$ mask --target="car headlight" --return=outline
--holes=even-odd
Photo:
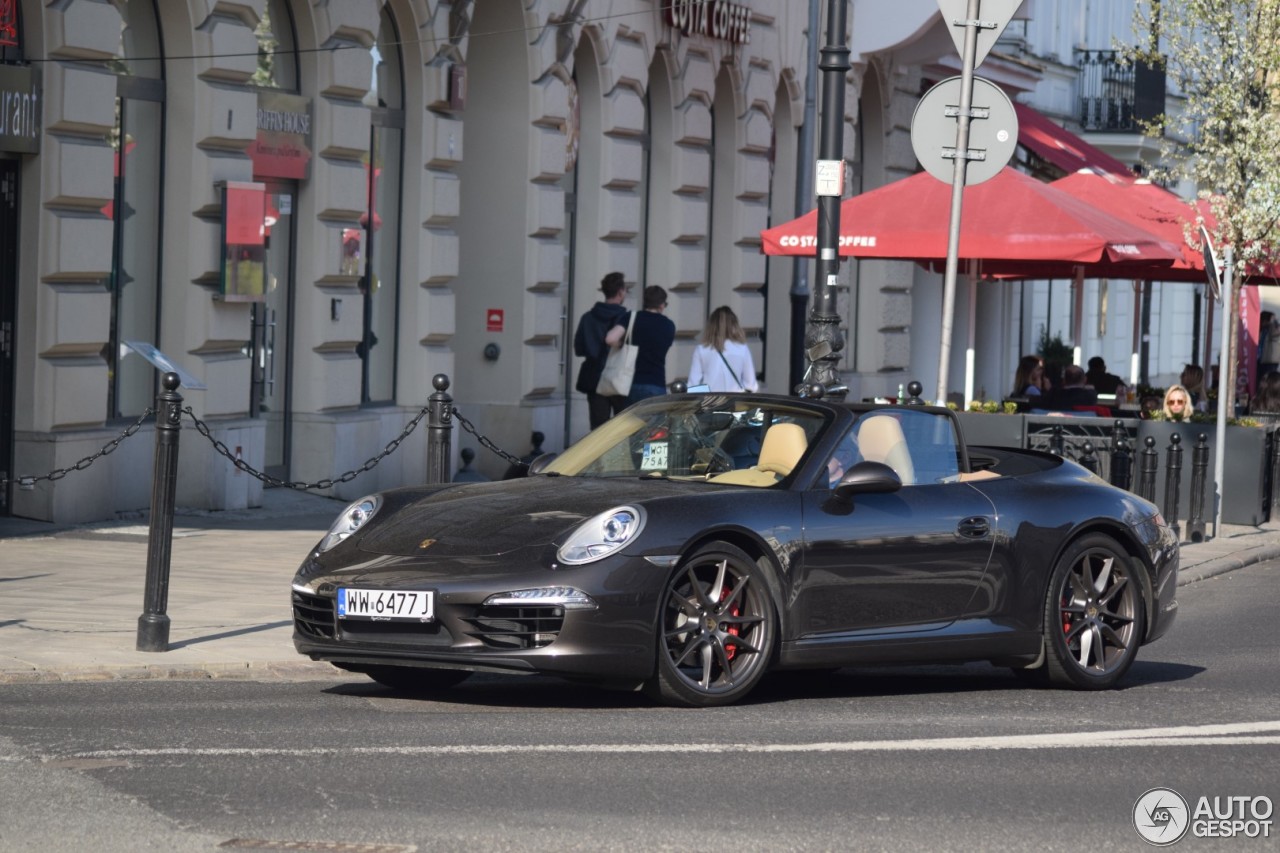
[[[572,587],[547,587],[515,590],[490,596],[483,602],[483,606],[558,606],[568,610],[594,610],[599,606],[589,595]]]
[[[557,557],[561,562],[572,565],[588,563],[608,556],[625,546],[639,535],[645,525],[645,515],[641,507],[619,506],[595,516],[582,524],[557,551]]]
[[[317,547],[317,554],[331,549],[364,526],[376,513],[382,504],[382,497],[374,495],[362,498],[352,503],[341,512]]]

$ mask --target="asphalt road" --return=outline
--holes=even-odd
[[[1171,635],[1144,650],[1122,690],[1097,694],[1026,688],[1003,671],[984,666],[842,671],[829,675],[774,678],[739,707],[696,711],[657,708],[637,694],[604,692],[550,679],[477,676],[438,701],[399,695],[355,678],[294,682],[124,682],[0,685],[0,850],[142,850],[283,849],[283,842],[310,842],[302,850],[455,850],[1133,850],[1148,849],[1133,827],[1134,803],[1149,788],[1172,787],[1194,807],[1200,797],[1280,797],[1280,661],[1273,636],[1280,563],[1266,563],[1182,587],[1179,621]],[[1274,830],[1268,838],[1183,838],[1178,849],[1280,849]]]

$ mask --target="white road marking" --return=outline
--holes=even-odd
[[[565,754],[735,754],[762,753],[831,753],[911,751],[968,751],[1090,748],[1095,747],[1151,747],[1280,745],[1280,721],[1100,731],[1071,732],[1022,735],[805,743],[581,744],[468,744],[425,746],[277,748],[268,747],[210,748],[177,747],[99,750],[80,752],[58,758],[236,757],[279,757],[394,755],[415,756],[446,755]]]

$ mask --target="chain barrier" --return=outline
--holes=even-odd
[[[312,483],[282,480],[254,469],[242,459],[235,456],[223,442],[213,436],[208,425],[195,414],[191,407],[186,407],[181,411],[189,416],[198,432],[211,442],[216,451],[232,463],[234,467],[252,476],[267,485],[298,490],[325,489],[330,488],[335,484],[348,482],[375,467],[380,461],[394,452],[403,440],[410,435],[429,411],[426,407],[422,408],[399,435],[387,444],[382,452],[366,461],[360,468],[345,473],[335,478],[328,478]]]
[[[345,483],[372,469],[383,459],[391,454],[415,429],[428,412],[428,407],[422,408],[399,435],[387,444],[382,452],[366,461],[361,467],[334,478],[323,479],[315,483],[282,480],[254,469],[241,458],[236,457],[227,445],[212,435],[209,425],[199,418],[190,407],[183,407],[182,412],[190,417],[197,431],[210,441],[216,451],[227,459],[236,468],[254,477],[267,485],[298,490],[327,489],[339,483]],[[61,479],[71,472],[86,469],[98,459],[111,453],[127,438],[135,434],[156,411],[149,407],[135,422],[96,453],[66,468],[61,468],[40,476],[17,476],[11,481],[25,487],[43,480],[54,481]],[[456,407],[449,406],[449,411],[466,431],[476,437],[480,444],[513,465],[527,467],[528,463],[498,447],[492,440],[478,432],[475,426],[460,413]],[[10,480],[0,478],[0,488],[6,488]]]
[[[449,405],[449,411],[458,421],[464,430],[474,436],[482,446],[499,456],[512,465],[527,467],[528,463],[510,453],[499,448],[492,440],[478,432],[475,426],[463,416],[456,407]]]
[[[24,475],[15,476],[12,480],[5,478],[0,478],[0,489],[6,488],[10,482],[15,482],[21,487],[30,487],[42,480],[56,481],[61,479],[71,472],[85,470],[98,459],[112,453],[123,441],[136,433],[141,427],[156,411],[148,407],[134,424],[125,429],[122,433],[102,447],[98,452],[80,460],[70,467],[56,469],[47,474],[38,476]]]

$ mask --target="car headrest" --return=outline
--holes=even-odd
[[[807,447],[807,435],[800,425],[792,423],[778,423],[771,426],[765,434],[756,467],[760,470],[775,473],[782,477],[789,475],[804,453]]]
[[[884,463],[896,472],[904,485],[915,483],[914,467],[903,432],[896,418],[888,415],[873,415],[860,422],[858,433],[858,444],[865,460]]]

